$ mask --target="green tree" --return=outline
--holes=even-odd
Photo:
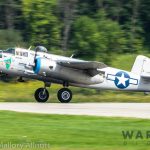
[[[63,23],[62,32],[63,33],[62,36],[62,40],[61,44],[62,46],[62,50],[66,51],[68,48],[68,40],[69,42],[71,27],[73,26],[71,26],[73,22],[75,17],[77,4],[78,0],[59,0],[59,8],[61,16],[61,19]]]
[[[85,55],[94,56],[100,47],[101,48],[102,48],[102,44],[101,46],[99,39],[100,39],[100,36],[98,32],[98,28],[97,25],[94,20],[86,16],[82,16],[75,21],[74,26],[74,33],[71,45],[72,45],[71,47],[75,50],[77,50],[80,55]]]
[[[24,43],[20,32],[15,30],[10,30],[10,29],[8,30],[0,30],[0,49],[8,49],[6,48],[11,47],[20,46],[18,47],[22,46],[26,46],[26,44]]]
[[[19,8],[20,0],[1,0],[0,3],[0,28],[5,29],[13,29],[15,28],[15,24],[17,20],[17,12]]]
[[[24,34],[27,40],[31,42],[32,45],[40,44],[45,46],[49,49],[51,50],[56,49],[59,47],[60,43],[60,28],[61,26],[57,16],[55,15],[56,11],[57,1],[55,0],[46,1],[44,0],[33,0],[35,1],[27,0],[23,0],[23,15],[25,22],[25,27]]]
[[[72,49],[76,50],[79,55],[82,56],[87,57],[85,56],[92,57],[101,57],[106,58],[113,53],[119,53],[125,49],[126,47],[126,39],[125,39],[123,30],[121,28],[118,23],[111,20],[105,18],[105,14],[104,11],[101,11],[95,18],[95,19],[90,18],[86,16],[79,17],[75,22],[74,24],[74,28],[73,32],[72,41],[71,46],[72,44]]]
[[[140,13],[139,11],[140,18],[140,22],[142,25],[143,31],[144,29],[144,34],[140,35],[145,38],[145,44],[148,48],[150,52],[150,47],[149,49],[150,43],[150,1],[141,0],[140,7],[139,5],[140,9],[139,7]]]

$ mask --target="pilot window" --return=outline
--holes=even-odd
[[[16,55],[26,57],[28,57],[28,52],[16,51]]]
[[[19,55],[19,51],[16,51],[16,55]]]
[[[26,57],[28,57],[28,52],[23,52],[23,56]]]

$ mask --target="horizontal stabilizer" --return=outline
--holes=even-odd
[[[143,72],[142,74],[141,72],[141,77],[146,79],[150,79],[150,73]]]

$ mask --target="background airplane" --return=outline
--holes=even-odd
[[[59,101],[63,103],[67,103],[71,101],[72,97],[72,93],[70,89],[68,89],[69,86],[73,86],[89,88],[111,90],[118,90],[133,91],[150,92],[150,85],[149,87],[150,80],[150,71],[149,67],[150,63],[150,59],[144,56],[139,55],[136,59],[131,71],[131,72],[126,71],[115,68],[110,67],[101,62],[80,60],[76,59],[47,53],[47,49],[42,46],[35,47],[35,51],[29,49],[17,48],[10,48],[5,51],[0,51],[0,71],[1,75],[17,76],[20,79],[17,81],[23,81],[23,78],[27,78],[39,80],[44,82],[44,87],[38,88],[35,92],[35,99],[39,102],[46,102],[49,97],[49,93],[47,89],[52,83],[62,84],[63,88],[58,91],[57,96]]]

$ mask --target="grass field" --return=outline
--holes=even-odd
[[[147,145],[148,139],[145,138],[136,140],[134,137],[132,140],[127,140],[123,139],[122,131],[131,130],[137,131],[138,129],[144,133],[150,129],[149,124],[150,124],[150,120],[137,119],[119,118],[112,118],[81,116],[76,116],[54,115],[45,115],[24,113],[20,113],[4,111],[0,111],[0,149],[4,149],[4,144],[10,143],[15,145],[19,144],[26,145],[24,144],[34,143],[34,145],[39,144],[45,144],[49,145],[49,150],[109,150],[150,150],[150,145]],[[124,144],[125,140],[127,144]],[[33,147],[37,150],[38,148]]]
[[[79,102],[150,102],[150,95],[145,96],[143,93],[130,92],[110,91],[99,91],[97,90],[80,88],[70,87],[74,95],[73,96],[73,100],[71,101],[76,103]],[[34,95],[34,91],[38,88],[43,86],[43,83],[41,82],[35,82],[31,81],[33,82],[21,83],[5,83],[1,82],[0,85],[0,102],[14,102],[18,101],[23,102],[35,102]],[[49,90],[50,92],[50,100],[47,102],[58,102],[57,97],[57,92],[62,86],[54,84]]]
[[[105,91],[103,91],[88,89],[70,87],[74,94],[72,102],[150,102],[150,96],[146,96],[142,93],[126,92]],[[43,83],[41,82],[37,82],[33,81],[35,82],[19,83],[15,82],[9,83],[0,82],[0,102],[20,101],[23,102],[34,102],[34,92],[37,88],[42,87],[43,87]],[[132,55],[126,54],[127,55],[122,55],[112,56],[113,58],[111,63],[111,66],[130,71],[135,59],[137,55],[137,54]],[[63,86],[57,85],[51,85],[53,86],[49,89],[50,93],[50,101],[48,102],[58,102],[57,97],[57,91]]]

